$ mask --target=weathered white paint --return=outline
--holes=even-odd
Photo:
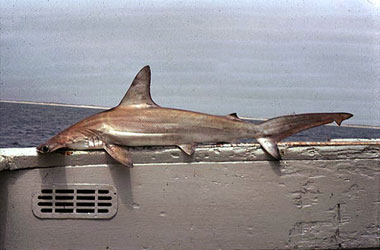
[[[261,149],[259,144],[243,144],[200,145],[196,149],[194,155],[190,156],[185,154],[176,147],[135,147],[129,148],[133,159],[136,164],[161,163],[206,162],[253,161],[272,160],[272,158]],[[2,148],[0,151],[0,170],[13,170],[29,168],[37,168],[57,166],[69,166],[114,163],[113,159],[106,154],[103,150],[85,151],[70,151],[47,154],[38,154],[35,148]],[[349,142],[343,141],[321,142],[284,142],[278,144],[283,160],[304,160],[311,159],[315,160],[326,159],[376,159],[380,157],[379,149],[380,145],[380,141],[364,141],[357,140]]]
[[[380,145],[334,145],[296,146],[284,143],[280,145],[284,160],[280,162],[271,161],[256,144],[205,146],[198,148],[193,158],[185,156],[178,148],[151,148],[133,149],[132,154],[136,163],[135,168],[129,169],[116,163],[102,152],[74,152],[70,155],[57,154],[36,157],[34,149],[1,149],[3,171],[0,172],[0,249],[149,249],[287,249],[379,247],[380,207]],[[117,215],[109,220],[41,220],[32,215],[31,200],[34,191],[40,184],[87,183],[110,184],[117,188],[119,196],[119,206]]]

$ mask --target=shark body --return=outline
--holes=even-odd
[[[281,158],[276,143],[284,138],[306,129],[335,121],[339,126],[343,120],[350,118],[353,114],[345,113],[320,113],[302,114],[276,117],[256,125],[240,119],[235,113],[225,116],[219,116],[183,110],[160,107],[152,99],[150,93],[150,84],[151,74],[149,66],[145,66],[136,76],[127,92],[118,106],[106,111],[91,116],[69,127],[56,135],[43,144],[37,147],[37,151],[41,153],[49,153],[61,148],[75,149],[80,150],[104,149],[109,155],[122,164],[129,167],[133,167],[133,162],[128,150],[127,146],[178,146],[185,154],[192,155],[196,146],[201,143],[233,142],[240,139],[249,138],[255,138],[268,154],[277,159]]]

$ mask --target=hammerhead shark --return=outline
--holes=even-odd
[[[79,150],[104,149],[110,156],[123,165],[133,168],[133,161],[127,147],[134,146],[178,146],[186,155],[193,155],[197,144],[204,143],[235,142],[240,139],[255,138],[263,149],[275,159],[280,160],[281,156],[277,146],[277,142],[298,132],[335,121],[339,126],[343,120],[354,116],[348,113],[312,113],[282,116],[270,119],[258,124],[253,124],[241,119],[234,113],[224,116],[212,115],[184,110],[161,107],[152,100],[150,91],[151,73],[149,66],[145,66],[137,74],[130,87],[118,106],[91,116],[65,129],[36,148],[39,153],[49,153],[64,148]]]

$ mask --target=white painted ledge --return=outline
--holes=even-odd
[[[175,147],[138,147],[130,149],[135,164],[161,163],[206,162],[254,161],[274,160],[262,150],[259,144],[223,144],[221,145],[202,145],[197,147],[193,156],[187,156],[182,151]],[[366,140],[346,141],[319,142],[293,142],[279,143],[279,147],[283,160],[314,160],[363,159],[375,159],[380,157],[380,142],[377,140]],[[41,154],[37,153],[35,148],[4,148],[0,150],[0,171],[5,170],[13,170],[31,168],[73,165],[104,164],[114,162],[103,150],[85,151],[65,151],[48,154]]]
[[[136,147],[130,149],[134,163],[137,164],[162,163],[221,162],[252,161],[272,161],[273,159],[262,150],[259,144],[223,144],[221,145],[202,145],[197,147],[194,155],[188,156],[176,147]],[[279,147],[283,160],[323,160],[356,159],[380,159],[380,141],[376,140],[357,140],[355,141],[308,142],[293,142],[279,143]],[[86,151],[64,151],[56,153],[46,154],[41,154],[37,153],[35,148],[5,148],[0,150],[0,171],[5,170],[12,170],[32,168],[39,168],[57,166],[66,166],[115,163],[113,159],[102,150]]]

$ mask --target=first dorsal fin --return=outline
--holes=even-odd
[[[151,71],[149,66],[146,66],[140,70],[136,76],[127,92],[118,106],[122,106],[147,107],[157,107],[158,105],[152,100],[150,92]]]

